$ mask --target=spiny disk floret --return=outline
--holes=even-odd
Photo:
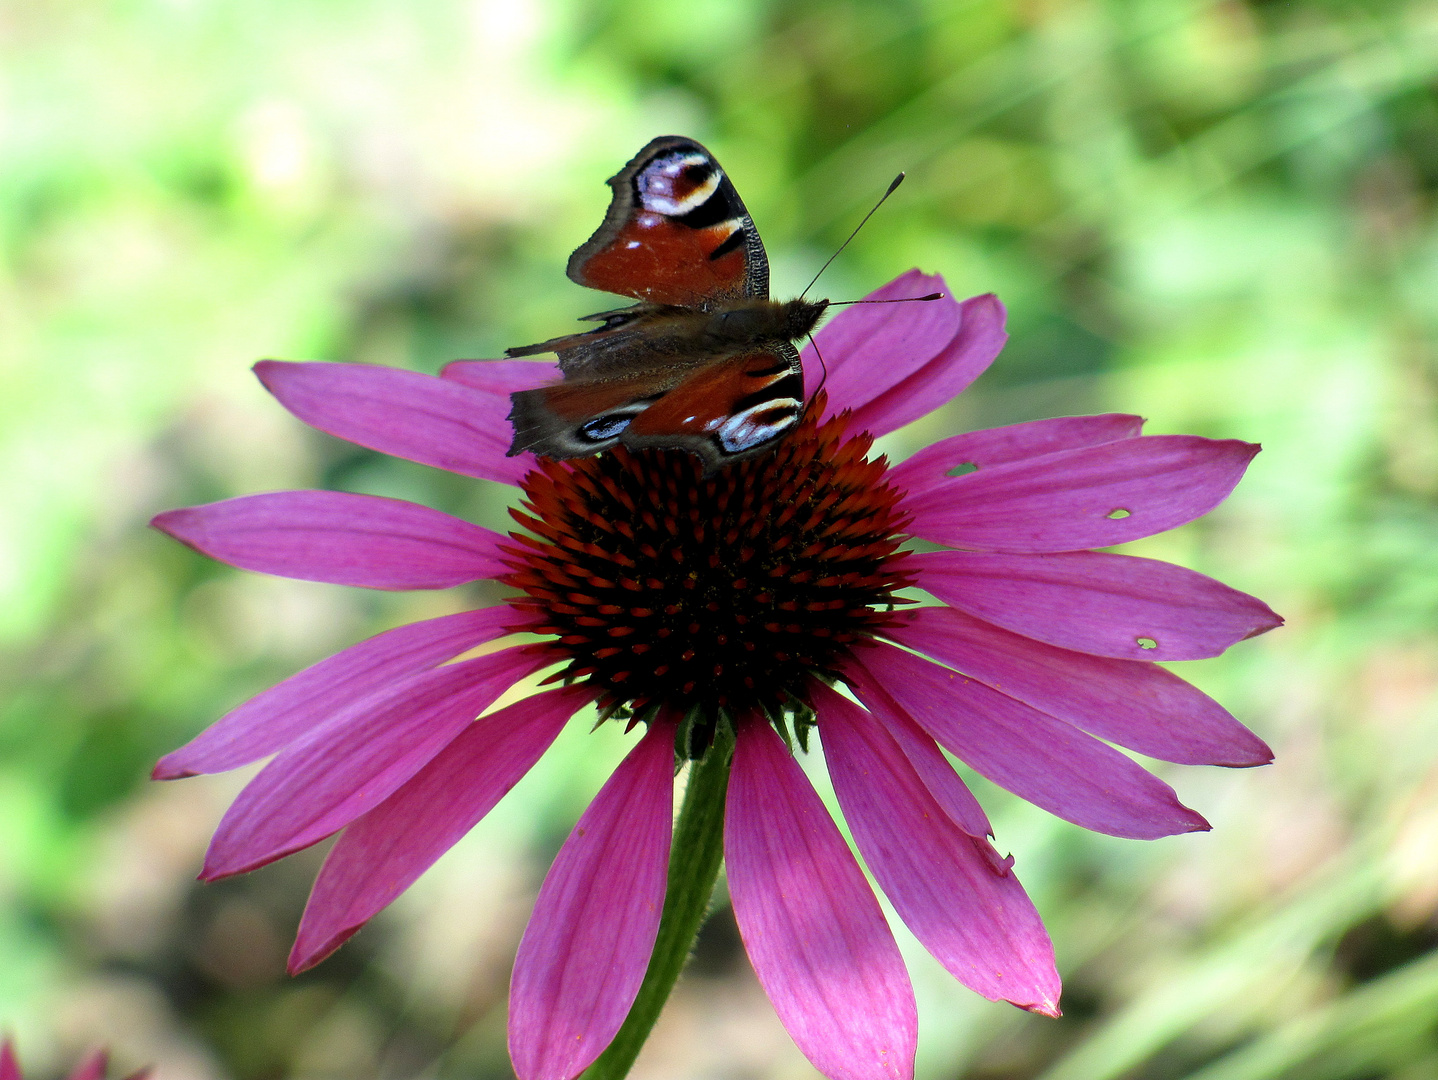
[[[866,458],[872,440],[866,435],[844,439],[842,418],[817,425],[810,415],[773,453],[742,461],[705,477],[701,460],[680,450],[613,451],[593,458],[541,464],[523,480],[526,513],[510,511],[532,535],[511,534],[522,546],[509,549],[511,572],[504,580],[526,594],[510,603],[540,613],[556,650],[569,660],[563,676],[595,685],[601,706],[749,709],[801,696],[806,673],[832,676],[842,654],[889,620],[895,591],[909,582],[900,567],[898,493],[883,482],[887,463]]]

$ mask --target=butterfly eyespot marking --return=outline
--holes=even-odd
[[[633,415],[607,415],[590,420],[581,426],[580,431],[581,436],[594,442],[603,442],[617,438],[628,428],[633,419]]]
[[[661,158],[651,167],[641,172],[636,179],[641,203],[646,209],[666,216],[682,218],[702,207],[715,194],[724,177],[722,170],[705,154],[684,154],[665,159]]]
[[[720,443],[729,453],[738,453],[773,440],[798,423],[802,409],[802,403],[794,399],[766,400],[718,423],[714,431]]]

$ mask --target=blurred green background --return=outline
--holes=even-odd
[[[943,273],[958,295],[996,290],[1010,308],[1011,345],[963,400],[885,441],[893,456],[952,431],[1083,411],[1136,410],[1150,427],[1265,443],[1239,493],[1206,520],[1132,549],[1185,563],[1266,598],[1290,623],[1218,660],[1180,667],[1274,745],[1277,764],[1247,772],[1159,767],[1215,829],[1147,844],[1092,836],[980,784],[999,836],[1053,932],[1066,985],[1063,1020],[1038,1019],[965,992],[906,940],[920,1002],[922,1080],[1438,1078],[1438,216],[1438,3],[1340,0],[601,0],[7,0],[0,8],[0,343],[0,1026],[15,1033],[32,1075],[52,1075],[89,1045],[110,1044],[122,1067],[156,1063],[160,1080],[510,1076],[502,1040],[508,964],[546,863],[626,742],[575,727],[500,809],[386,914],[315,972],[290,980],[281,969],[320,851],[214,886],[193,884],[205,841],[243,775],[151,784],[149,765],[231,705],[323,655],[384,627],[494,599],[475,590],[396,596],[262,578],[213,565],[144,527],[155,510],[254,491],[316,485],[408,497],[503,528],[505,491],[355,449],[305,429],[265,395],[246,369],[260,356],[368,361],[425,370],[563,332],[572,317],[605,305],[563,278],[564,260],[608,204],[603,181],[654,134],[689,133],[711,146],[745,197],[773,256],[776,295],[793,295],[900,168],[910,180],[826,275],[823,295],[852,299],[913,265]],[[652,1078],[813,1078],[773,1017],[721,910],[634,1075]]]

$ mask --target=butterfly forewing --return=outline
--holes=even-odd
[[[653,140],[609,182],[615,191],[604,221],[592,238],[574,252],[568,264],[568,276],[581,285],[654,303],[707,309],[725,302],[768,295],[768,261],[755,226],[731,182],[707,150],[692,140],[670,136]]]

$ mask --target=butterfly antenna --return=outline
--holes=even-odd
[[[807,336],[814,350],[821,367],[821,379],[819,384],[815,389],[813,395],[810,395],[809,400],[813,400],[824,387],[827,380],[827,366],[824,361],[816,340],[811,332]]]
[[[881,299],[865,299],[845,301],[830,301],[829,306],[841,306],[857,304],[878,304],[908,302],[925,302],[937,300],[943,298],[946,294],[942,292],[936,292],[918,297],[908,297]]]
[[[819,271],[801,293],[800,298],[804,296],[828,267],[848,245],[862,228],[878,209],[905,179],[905,172],[900,172],[891,183],[886,191],[879,199],[874,206],[863,218],[847,238],[822,266]]]

